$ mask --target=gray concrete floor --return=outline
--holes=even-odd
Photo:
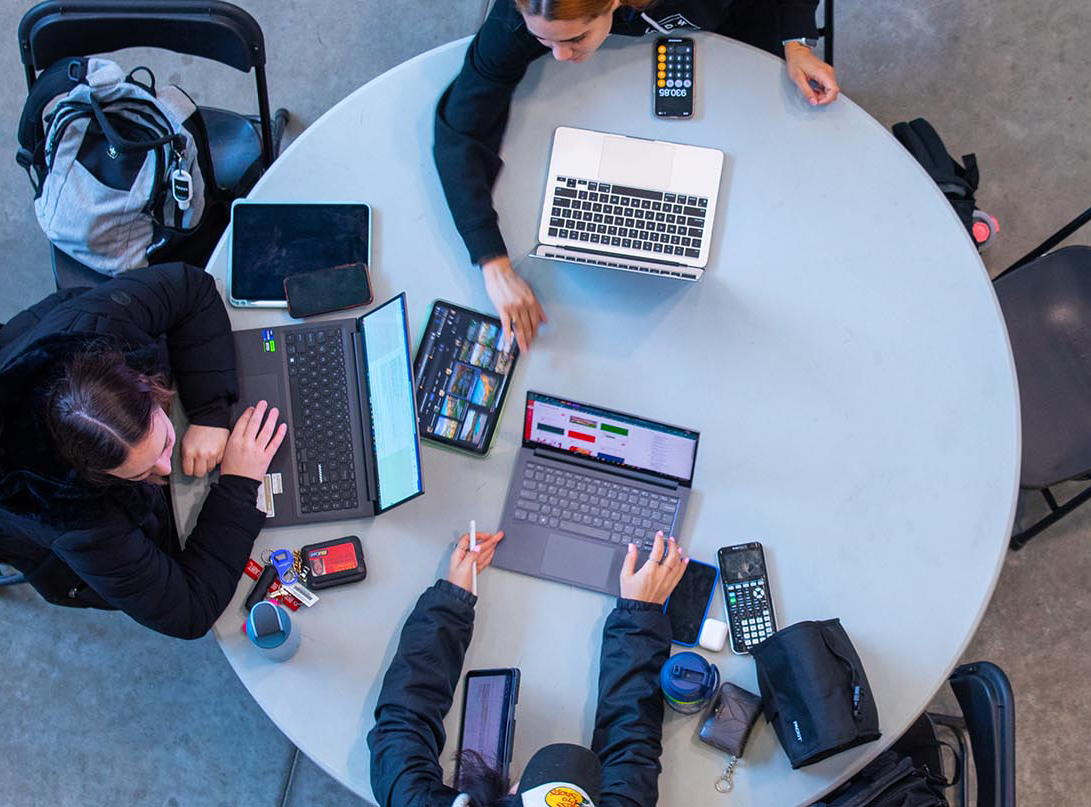
[[[151,633],[120,615],[47,607],[25,588],[0,591],[0,655],[5,664],[3,695],[6,729],[0,736],[0,804],[294,805],[363,804],[301,756],[286,792],[293,748],[249,697],[210,637],[188,644]],[[978,203],[1000,219],[1001,241],[984,257],[994,275],[1088,205],[1091,147],[1085,124],[1091,111],[1084,78],[1091,73],[1091,6],[1081,0],[998,0],[981,4],[956,0],[839,0],[837,21],[839,77],[844,91],[885,125],[923,115],[933,122],[954,154],[976,151],[983,176]],[[1019,799],[1023,804],[1060,806],[1086,804],[1091,775],[1086,749],[1091,719],[1091,601],[1086,582],[1091,577],[1090,508],[1047,531],[1022,552],[1009,555],[997,591],[964,660],[992,659],[1007,671],[1017,695]],[[290,0],[278,3],[241,0],[266,30],[272,102],[293,111],[292,137],[353,89],[414,54],[473,31],[482,19],[486,0],[456,0],[441,5],[398,0]],[[27,180],[11,158],[0,160],[0,322],[52,290],[47,245],[34,219]],[[123,64],[153,64],[161,80],[177,81],[204,103],[247,111],[254,105],[250,77],[190,59],[125,54]],[[8,155],[15,153],[15,126],[25,93],[13,32],[27,4],[0,0],[0,30],[10,31],[7,47],[0,48],[0,128]],[[951,711],[953,700],[941,691],[934,707]],[[1091,243],[1091,230],[1072,240]],[[942,600],[921,607],[944,608]]]

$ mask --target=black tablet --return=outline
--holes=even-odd
[[[482,456],[488,453],[500,418],[518,355],[518,347],[514,346],[510,353],[500,350],[501,324],[498,319],[445,301],[435,301],[417,351],[414,366],[420,435],[425,439]]]
[[[284,284],[285,277],[315,270],[351,264],[370,266],[371,217],[368,205],[360,203],[273,203],[236,200],[232,207],[228,281],[228,299],[233,306],[286,307]]]

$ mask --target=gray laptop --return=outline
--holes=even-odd
[[[357,318],[234,332],[240,398],[236,410],[262,399],[277,407],[289,427],[288,435],[273,460],[258,493],[258,506],[266,512],[268,527],[373,516],[423,494],[419,439],[409,343],[405,293]]]
[[[639,545],[641,562],[646,558],[658,529],[668,536],[680,530],[690,492],[699,436],[698,432],[535,392],[527,392],[523,444],[517,460],[500,523],[506,539],[498,544],[493,562],[497,567],[615,595],[619,594],[619,575],[630,541]]]

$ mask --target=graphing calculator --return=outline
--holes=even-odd
[[[768,579],[763,548],[760,541],[720,548],[718,555],[727,619],[730,629],[732,651],[741,655],[750,653],[749,648],[767,638],[777,630],[773,605]]]
[[[695,87],[695,51],[693,39],[680,37],[661,37],[655,41],[653,56],[653,103],[655,115],[662,118],[687,118],[692,116]]]

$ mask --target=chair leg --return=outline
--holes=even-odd
[[[273,115],[272,132],[272,147],[274,160],[279,156],[283,136],[290,118],[290,114],[288,110],[284,108],[278,108]]]
[[[1018,551],[1038,534],[1062,519],[1091,499],[1091,485],[1090,485],[1063,504],[1058,504],[1051,491],[1047,488],[1041,490],[1042,495],[1050,509],[1050,513],[1026,529],[1019,532],[1012,537],[1009,546],[1012,551]]]

